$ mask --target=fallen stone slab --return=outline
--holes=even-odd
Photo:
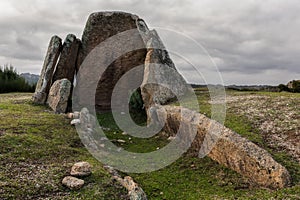
[[[275,161],[269,153],[255,144],[244,138],[237,133],[225,127],[219,123],[206,117],[205,115],[199,113],[185,108],[172,106],[160,106],[157,110],[158,116],[166,118],[166,123],[164,129],[174,137],[179,130],[179,124],[182,123],[183,138],[179,138],[179,140],[189,142],[193,139],[191,135],[191,130],[196,130],[196,135],[189,150],[192,155],[198,156],[202,146],[206,147],[208,155],[210,158],[248,178],[252,182],[260,186],[267,187],[272,189],[283,188],[289,186],[291,182],[291,178],[286,168]],[[214,135],[214,133],[220,131],[218,135]]]

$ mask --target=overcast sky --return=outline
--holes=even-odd
[[[49,40],[52,35],[57,35],[64,39],[68,33],[73,33],[80,38],[88,16],[91,12],[109,10],[118,10],[135,13],[145,20],[149,27],[161,27],[179,32],[193,39],[205,48],[220,71],[225,84],[269,84],[276,85],[280,83],[286,83],[290,80],[300,79],[300,0],[224,0],[220,1],[214,0],[170,0],[166,1],[158,0],[98,0],[86,1],[64,0],[28,0],[24,1],[16,0],[0,0],[0,66],[10,62],[20,72],[28,72],[39,74],[42,66]],[[194,73],[175,58],[178,67],[186,79],[192,79]],[[181,49],[192,58],[202,60],[195,49],[185,47]],[[167,47],[177,44],[181,43],[173,37],[166,37],[168,41],[164,41]]]

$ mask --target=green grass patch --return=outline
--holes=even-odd
[[[40,198],[59,199],[123,199],[127,191],[119,185],[112,181],[107,172],[103,169],[102,164],[91,156],[83,146],[74,128],[69,125],[70,120],[65,119],[62,115],[56,115],[43,106],[35,106],[28,100],[31,94],[26,94],[27,98],[23,99],[24,94],[6,94],[0,96],[0,199],[36,199]],[[192,199],[299,199],[300,189],[299,177],[300,179],[299,165],[284,153],[267,148],[260,134],[246,118],[235,113],[227,112],[225,125],[262,147],[266,148],[274,157],[277,161],[287,167],[293,178],[293,186],[289,188],[273,191],[266,189],[252,187],[245,178],[233,171],[220,165],[207,157],[201,159],[188,156],[183,156],[170,165],[157,171],[139,174],[133,173],[122,175],[131,175],[146,193],[149,199]],[[100,125],[105,128],[105,135],[116,145],[128,151],[141,153],[154,151],[168,144],[167,135],[161,133],[148,139],[136,138],[122,132],[116,124],[111,113],[105,113],[97,116]],[[93,167],[93,174],[89,177],[85,178],[86,186],[78,191],[71,191],[61,185],[62,178],[69,173],[70,168],[75,161],[89,161]],[[208,92],[203,90],[196,91],[200,107],[200,112],[208,116],[211,115]],[[137,116],[136,122],[145,126],[145,120]],[[246,95],[250,92],[245,92],[241,95]],[[120,139],[126,141],[120,143]]]
[[[12,94],[0,94],[0,162],[0,199],[105,199],[122,199],[128,193],[120,185],[111,180],[110,175],[103,169],[102,164],[93,158],[83,146],[74,127],[69,126],[71,120],[65,119],[63,115],[57,115],[50,111],[47,107],[35,105],[29,100],[32,94],[10,93]],[[71,167],[74,163],[79,161],[89,161],[93,167],[93,173],[91,176],[84,178],[86,183],[84,188],[79,191],[72,191],[62,186],[61,182],[64,176],[68,175]]]

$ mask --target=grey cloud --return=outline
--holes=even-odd
[[[12,0],[8,1],[11,5],[8,12],[1,12],[5,7],[0,6],[0,48],[1,64],[7,60],[16,62],[17,67],[26,70],[40,71],[43,59],[50,37],[55,34],[63,38],[69,33],[73,33],[80,38],[88,15],[92,12],[104,10],[120,10],[135,13],[145,20],[150,27],[161,27],[177,31],[193,38],[207,50],[224,76],[225,82],[230,83],[235,81],[257,83],[263,80],[270,84],[286,82],[290,78],[297,78],[300,73],[299,61],[300,45],[300,39],[298,35],[300,31],[300,5],[297,0],[282,1],[278,0],[268,0],[264,1],[254,0],[239,1],[235,0],[226,0],[222,1],[212,0],[193,1],[189,0],[182,1],[178,0],[171,1],[151,0],[113,0],[109,1],[99,0],[82,1],[68,0],[58,0],[46,1],[30,0],[26,1]],[[201,58],[204,54],[199,52],[192,46],[185,46],[185,42],[168,36],[165,42],[167,48],[175,46],[179,48],[193,60],[198,58],[198,62],[205,70],[205,66],[212,65],[205,59]],[[177,66],[187,76],[192,76],[192,69],[184,62],[178,61]],[[263,78],[272,71],[275,80]]]

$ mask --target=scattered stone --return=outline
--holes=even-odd
[[[62,80],[57,80],[52,86],[50,90],[48,98],[47,103],[56,113],[65,113],[68,105],[68,100],[70,95],[71,89],[71,82],[67,79],[60,79]]]
[[[130,200],[147,200],[147,197],[145,193],[142,189],[142,188],[138,186],[138,184],[134,182],[132,178],[130,176],[126,176],[123,181],[123,184],[122,184],[126,189],[127,187],[129,198],[130,196]]]
[[[110,131],[111,129],[107,127],[102,127],[102,130],[105,131]]]
[[[122,132],[122,135],[129,135],[125,132]]]
[[[126,143],[126,141],[124,140],[118,139],[117,142],[120,143]]]
[[[77,163],[76,163],[72,166],[70,174],[73,176],[77,176],[80,177],[84,176],[88,176],[92,173],[91,170],[91,165],[87,162],[79,162]]]
[[[80,124],[80,119],[73,119],[70,123],[71,125],[75,125]]]
[[[176,136],[171,136],[167,138],[169,139],[168,140],[172,141],[172,140],[176,139]]]
[[[71,119],[73,119],[73,113],[67,113],[66,116],[66,118]]]
[[[77,190],[83,187],[84,183],[84,180],[79,179],[71,176],[69,176],[65,177],[62,181],[62,184],[69,188],[69,189],[73,190]]]
[[[33,96],[33,102],[36,103],[41,104],[45,104],[47,99],[48,94],[51,86],[53,72],[55,68],[57,60],[60,54],[62,45],[61,43],[61,39],[57,36],[53,36],[50,41],[45,59],[39,80],[37,84],[35,92]]]
[[[75,111],[73,114],[73,118],[75,119],[79,119],[80,117],[80,112]]]
[[[73,113],[67,113],[66,116],[68,119],[79,119],[80,117],[80,112],[75,112]]]
[[[133,177],[127,176],[123,179],[116,170],[109,166],[104,166],[105,169],[111,174],[113,179],[117,181],[124,187],[128,190],[128,195],[130,199],[131,200],[147,200],[147,197],[145,193],[141,187],[136,183],[134,181],[132,178]]]

